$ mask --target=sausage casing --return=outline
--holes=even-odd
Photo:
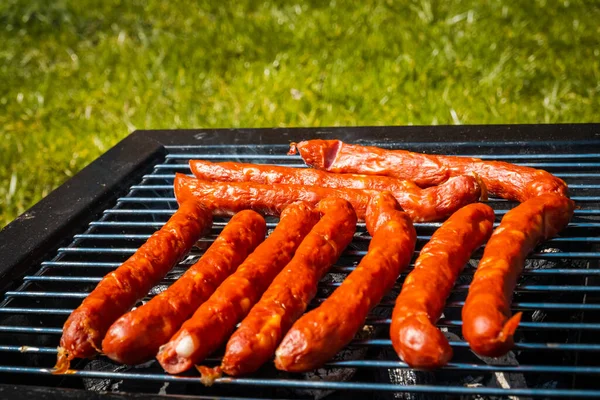
[[[103,352],[110,358],[118,362],[131,365],[147,361],[155,356],[160,346],[168,341],[179,328],[216,289],[245,259],[265,238],[266,224],[262,216],[252,210],[245,210],[234,215],[202,257],[193,265],[171,286],[144,305],[120,317],[109,329],[102,343]]]
[[[350,144],[337,140],[324,140],[316,139],[293,144],[290,154],[294,153],[297,148],[305,162],[312,167],[336,173],[347,173],[390,176],[405,180],[410,180],[422,187],[437,185],[447,180],[450,176],[449,170],[434,156],[402,150],[388,150],[377,147]]]
[[[478,174],[491,194],[520,202],[545,193],[551,193],[567,196],[568,188],[564,181],[545,171],[498,161],[485,161],[475,158],[452,156],[436,156],[410,152],[403,150],[389,150],[373,147],[348,144],[337,140],[311,140],[292,145],[291,153],[297,148],[305,162],[315,168],[333,172],[386,175],[414,181],[420,186],[437,184],[453,176]]]
[[[520,321],[521,312],[512,316],[510,307],[516,282],[522,271],[525,259],[538,243],[555,235],[567,225],[574,212],[574,203],[566,197],[550,194],[545,194],[528,200],[506,213],[499,226],[493,233],[487,244],[469,289],[467,298],[462,311],[463,324],[462,329],[463,334],[473,350],[483,356],[497,357],[506,353],[514,344],[513,335]]]
[[[275,366],[279,369],[292,372],[301,372],[317,368],[331,358],[351,340],[362,326],[370,310],[377,305],[387,291],[392,287],[400,273],[410,262],[416,242],[416,232],[410,219],[406,213],[402,212],[395,199],[388,193],[381,193],[373,199],[367,212],[367,227],[373,237],[367,253],[356,268],[330,296],[317,308],[307,313],[295,322],[276,350]]]
[[[336,189],[313,186],[282,184],[260,184],[249,182],[209,182],[190,177],[183,174],[176,174],[174,185],[176,199],[180,202],[195,199],[199,200],[216,215],[223,216],[230,215],[244,209],[251,209],[265,215],[277,216],[289,205],[300,200],[314,206],[320,201],[328,197],[335,197],[343,199],[351,203],[356,212],[359,219],[363,219],[371,196],[376,195],[378,191],[351,189]]]
[[[223,372],[235,376],[254,372],[272,357],[281,339],[295,321],[306,309],[309,302],[316,294],[318,282],[338,258],[352,239],[356,228],[357,216],[350,203],[342,199],[328,198],[318,203],[317,207],[322,217],[302,242],[291,261],[277,276],[261,298],[228,341],[221,367]]]
[[[385,176],[347,174],[338,174],[310,168],[294,168],[271,165],[264,165],[227,162],[216,163],[202,160],[191,160],[189,164],[192,172],[197,178],[208,181],[233,182],[251,182],[268,185],[275,184],[289,184],[315,186],[342,189],[363,189],[383,191],[390,191],[394,196],[404,211],[408,213],[414,222],[426,222],[444,219],[463,206],[477,201],[481,195],[482,191],[477,179],[472,176],[459,176],[451,178],[438,186],[422,189],[413,182]]]
[[[152,235],[133,255],[114,271],[105,276],[97,286],[71,314],[64,325],[59,350],[59,357],[56,368],[57,372],[67,370],[70,359],[91,357],[100,351],[102,339],[113,322],[131,308],[135,302],[146,295],[185,254],[189,252],[194,243],[212,226],[212,214],[197,201],[189,201],[181,204],[179,208],[163,227]]]
[[[394,349],[403,360],[412,368],[431,369],[445,365],[452,358],[452,349],[443,333],[434,325],[442,314],[445,303],[458,276],[474,251],[491,236],[494,219],[494,212],[489,206],[480,203],[468,205],[456,212],[434,232],[430,240],[422,249],[413,269],[405,279],[393,311],[390,335]]]
[[[233,331],[236,325],[250,310],[267,288],[275,277],[288,263],[301,242],[318,220],[318,212],[312,207],[304,203],[296,203],[287,207],[283,212],[279,223],[271,234],[217,289],[206,302],[202,304],[190,319],[186,321],[170,341],[159,349],[157,359],[168,373],[180,373],[190,368],[219,347]]]

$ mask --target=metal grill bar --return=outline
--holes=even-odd
[[[523,276],[540,275],[580,275],[587,276],[600,275],[600,269],[528,269],[522,272]],[[67,267],[70,268],[76,267],[91,268],[116,268],[122,264],[117,262],[113,263],[80,262],[59,261],[54,262],[41,262],[42,267],[55,268]],[[356,267],[346,266],[333,266],[329,271],[333,273],[351,273]],[[472,268],[466,267],[464,275],[473,274]],[[410,265],[406,272],[401,275],[404,276],[410,271],[413,265]],[[44,276],[36,276],[36,279],[47,278]],[[23,279],[25,280],[29,277],[25,277]]]
[[[157,215],[163,214],[166,215],[171,215],[176,211],[172,209],[115,209],[113,210],[107,210],[103,212],[106,214],[111,214],[134,215],[142,214]],[[574,214],[575,216],[592,215],[600,215],[600,210],[587,209],[585,210],[575,210]],[[495,214],[499,216],[504,215],[509,211],[507,210],[496,210]],[[138,202],[142,203],[146,201],[143,200],[139,201],[133,201],[129,199],[124,202]],[[176,199],[172,198],[168,202],[176,203]],[[166,202],[165,200],[160,202]]]
[[[575,168],[596,169],[600,167],[600,163],[596,162],[533,162],[527,163],[515,162],[516,165],[541,169],[566,168]],[[185,164],[157,164],[156,169],[185,169],[189,170],[189,166],[186,162]],[[302,164],[300,163],[273,163],[273,165],[292,167],[297,167],[306,168],[306,165]],[[238,154],[237,156],[239,160],[243,160],[247,158],[243,155]],[[201,157],[193,157],[197,159]]]
[[[518,160],[547,159],[549,155],[543,154],[521,154],[499,155],[475,154],[461,154],[461,157],[469,158],[478,158],[484,160]],[[176,153],[176,154],[166,154],[166,160],[192,160],[196,159],[215,160],[231,160],[232,154],[217,154],[195,153]],[[237,158],[252,160],[284,160],[295,159],[300,161],[303,159],[298,155],[276,154],[235,154]],[[585,154],[572,154],[553,154],[552,158],[557,160],[570,159],[591,159],[600,158],[600,154],[595,153]]]
[[[473,388],[425,385],[415,385],[413,386],[403,386],[401,390],[410,393],[422,393],[468,395],[477,394],[499,396],[526,396],[559,397],[563,396],[593,398],[597,398],[597,391],[590,390],[570,389],[517,389]],[[299,388],[310,389],[369,391],[396,392],[400,389],[397,385],[389,384],[354,382],[339,382],[260,379],[254,378],[222,378],[215,381],[216,385]],[[160,374],[78,370],[71,373],[66,377],[73,377],[111,379],[128,379],[132,380],[200,384],[198,377],[175,376]],[[40,375],[51,375],[51,370],[47,368],[23,367],[8,367],[0,366],[0,372]]]
[[[162,190],[173,191],[173,184],[161,184],[159,185],[135,185],[130,188],[136,190]],[[572,184],[568,186],[572,189],[596,189],[600,188],[600,184]],[[497,198],[491,198],[490,201],[503,202],[507,201],[505,199]]]
[[[558,343],[516,343],[514,349],[526,351],[587,351],[600,352],[600,345],[596,344],[580,344]],[[57,354],[57,347],[12,346],[6,346],[0,345],[0,352],[37,353]],[[388,339],[372,339],[368,340],[354,340],[349,344],[352,346],[367,346],[392,347],[392,342]],[[58,328],[30,328],[12,332],[38,334],[62,334],[62,329]],[[450,346],[454,348],[469,348],[468,343],[463,341],[449,341]],[[221,358],[211,358],[211,361],[221,361]],[[329,365],[338,365],[339,362],[332,361]],[[391,361],[395,368],[398,364],[398,361]],[[474,367],[480,368],[484,364],[475,364]],[[499,365],[489,365],[498,369]],[[527,369],[528,366],[521,366],[517,367]],[[381,362],[377,361],[379,367]],[[0,332],[2,331],[0,326]]]
[[[584,286],[566,285],[562,286],[556,285],[519,285],[515,291],[517,293],[525,291],[552,292],[584,292],[588,293],[595,292],[600,292],[600,286]],[[39,291],[24,291],[9,291],[5,292],[5,297],[30,297],[34,298],[39,297],[76,298],[85,298],[90,292],[70,292],[53,291],[49,292]],[[27,281],[48,282],[69,282],[96,283],[100,282],[101,278],[91,277],[64,277],[59,276],[55,277],[45,277],[51,279],[26,279]],[[469,285],[457,285],[452,293],[465,292],[469,289]],[[339,287],[342,283],[331,283],[322,283],[320,287],[327,288],[334,288]],[[174,282],[174,279],[165,279],[164,282]],[[396,284],[393,288],[400,289],[401,285]],[[558,303],[549,303],[548,307],[554,306]],[[382,305],[388,304],[384,302]]]
[[[162,227],[165,222],[148,222],[126,221],[98,221],[96,222],[91,222],[89,226],[99,226],[122,227]],[[570,222],[567,228],[600,228],[600,222]],[[415,228],[438,228],[442,223],[414,223]],[[267,223],[267,228],[274,228],[277,223]],[[212,225],[216,227],[221,227],[223,223],[216,222]],[[358,223],[357,226],[359,229],[365,227],[364,223]],[[493,227],[497,227],[500,223],[495,223]]]
[[[441,145],[436,142],[411,142],[403,141],[400,143],[392,143],[385,141],[380,141],[372,140],[366,141],[361,138],[356,141],[361,144],[389,149],[401,149],[413,151],[419,151],[420,148],[433,148],[439,151],[440,147],[448,153],[446,146],[459,147],[457,148],[468,147],[481,144],[473,141],[453,142]],[[232,154],[236,154],[240,147],[235,145],[227,144],[186,144],[182,145],[166,145],[164,149],[174,150],[173,154],[178,150],[200,149],[204,151],[216,150],[222,149],[226,149]],[[531,147],[548,145],[548,141],[511,141],[504,140],[500,141],[485,141],[485,147],[515,147],[520,150],[526,145]],[[278,150],[277,153],[287,153],[290,147],[289,143],[284,144],[253,144],[251,148],[270,151]],[[569,141],[568,144],[582,146],[593,145],[597,145],[597,140],[579,140]],[[331,131],[325,130],[316,132],[317,135],[322,134],[332,133]]]
[[[42,327],[20,326],[0,326],[0,332],[11,333],[20,333],[43,334],[49,334],[58,335],[62,334],[62,328],[48,328]]]
[[[129,239],[140,240],[147,240],[152,234],[78,234],[73,236],[76,239],[91,239],[114,240],[125,240]],[[545,243],[578,242],[582,242],[589,243],[596,242],[600,243],[600,237],[558,237],[546,241]],[[365,241],[372,240],[370,236],[365,234],[360,236],[355,236],[355,240],[361,240]],[[418,241],[428,241],[431,237],[431,235],[421,235],[416,237]],[[217,236],[208,236],[208,237],[200,239],[200,241],[204,240],[209,241]]]
[[[567,310],[590,311],[596,311],[600,310],[600,304],[561,303],[518,302],[513,302],[511,307],[515,310]],[[0,309],[0,313],[44,313],[53,314],[66,312],[70,313],[74,309],[57,309],[18,307],[5,307]],[[36,292],[36,295],[41,298],[45,297],[84,298],[90,293],[85,292],[80,293],[66,292]],[[464,301],[451,301],[446,304],[446,308],[462,308]],[[396,302],[388,300],[382,300],[378,305],[382,307],[393,307]],[[310,304],[315,306],[325,301],[327,298],[317,297]]]
[[[563,179],[568,178],[585,178],[587,179],[600,178],[600,174],[591,172],[585,172],[581,173],[552,173],[556,176]],[[143,179],[161,179],[172,180],[175,178],[175,174],[168,174],[160,173],[158,174],[147,174],[143,176]],[[295,164],[294,167],[298,167]]]
[[[57,251],[61,253],[86,253],[101,254],[105,253],[118,254],[133,254],[138,248],[102,248],[98,247],[94,248],[78,247],[66,247],[64,248],[59,248]],[[576,258],[595,259],[600,258],[600,252],[555,252],[553,253],[533,253],[528,256],[528,259],[537,259]],[[351,250],[346,250],[342,255],[361,257],[366,255],[367,251]],[[418,256],[420,252],[416,251],[413,255]],[[191,254],[203,254],[201,253],[196,253],[193,249]]]

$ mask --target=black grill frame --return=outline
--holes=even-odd
[[[254,146],[285,145],[292,141],[314,138],[336,138],[351,142],[368,144],[374,142],[408,148],[428,153],[455,153],[458,148],[461,153],[494,154],[534,154],[541,151],[561,153],[580,153],[585,154],[600,153],[600,124],[571,124],[567,125],[518,125],[472,126],[323,128],[247,129],[227,130],[192,130],[138,131],[134,132],[0,232],[0,294],[20,284],[20,278],[37,269],[40,263],[76,233],[84,230],[89,222],[95,219],[117,198],[124,193],[168,153],[167,146],[196,145],[225,145]],[[89,398],[89,392],[50,387],[38,389],[52,396],[64,394],[70,398]],[[0,392],[10,393],[10,385],[0,385]]]

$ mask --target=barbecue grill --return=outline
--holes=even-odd
[[[454,398],[545,397],[600,397],[600,183],[600,125],[570,125],[468,126],[226,130],[138,131],[130,135],[0,232],[0,291],[4,294],[0,306],[0,397],[99,398],[99,393],[116,392],[108,398],[161,398],[168,395],[185,394],[208,398],[303,398],[418,399],[448,397]],[[249,162],[304,167],[300,157],[285,155],[290,141],[315,138],[335,138],[350,142],[436,154],[466,155],[545,169],[566,180],[578,208],[571,223],[561,236],[543,243],[529,258],[514,297],[513,308],[524,312],[513,352],[500,359],[479,358],[470,352],[460,333],[460,310],[481,251],[476,253],[456,284],[439,325],[448,334],[456,356],[446,368],[432,372],[411,370],[394,355],[387,333],[394,299],[406,274],[402,274],[395,288],[370,315],[365,328],[349,347],[321,369],[310,374],[284,374],[267,365],[257,373],[243,378],[222,378],[209,388],[202,385],[196,372],[175,376],[166,375],[155,361],[132,367],[119,365],[102,356],[93,360],[77,360],[72,363],[73,375],[51,376],[63,323],[70,313],[105,275],[131,255],[177,208],[172,187],[175,172],[189,173],[188,159]],[[355,240],[321,283],[312,307],[323,301],[366,252],[369,237],[363,224],[359,224]],[[148,296],[159,293],[194,263],[226,223],[226,219],[216,219],[211,235],[199,241],[192,251]],[[417,254],[440,223],[418,223]],[[500,199],[489,199],[498,221],[515,203]],[[222,350],[206,361],[210,365],[217,365]],[[269,219],[269,228],[275,227],[277,219]]]

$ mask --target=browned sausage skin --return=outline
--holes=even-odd
[[[349,173],[371,175],[379,175],[395,177],[399,179],[413,181],[422,188],[439,184],[447,180],[450,176],[450,171],[434,156],[402,150],[388,150],[377,147],[348,144],[338,140],[323,140],[317,139],[292,144],[289,154],[294,154],[297,148],[307,165],[330,172],[339,173]]]
[[[396,301],[393,313],[390,334],[393,346],[400,357],[412,368],[433,369],[444,365],[452,358],[452,350],[444,334],[434,325],[442,314],[446,300],[458,276],[474,251],[491,235],[494,219],[494,212],[489,206],[480,203],[466,206],[452,215],[432,236],[430,240],[422,249],[413,269],[404,282],[401,292]]]
[[[211,213],[196,201],[189,201],[181,204],[179,208],[163,227],[152,235],[130,258],[114,271],[105,276],[93,291],[88,295],[80,306],[70,314],[63,328],[56,368],[56,373],[65,372],[68,368],[70,359],[91,357],[101,351],[100,346],[105,334],[112,323],[125,313],[156,284],[162,279],[165,275],[191,248],[201,235],[209,229],[212,223]]]
[[[542,241],[554,236],[566,226],[573,215],[574,203],[566,197],[552,194],[545,194],[528,200],[506,213],[499,227],[495,230],[487,244],[469,289],[467,299],[462,311],[463,325],[463,334],[473,350],[479,354],[492,357],[503,355],[513,346],[513,335],[520,320],[521,312],[511,317],[510,307],[513,293],[518,278],[521,274],[526,256]]]
[[[291,154],[297,148],[306,163],[315,168],[333,172],[386,175],[411,180],[421,186],[427,186],[445,181],[450,176],[455,176],[476,174],[482,179],[490,193],[504,198],[521,202],[545,193],[552,193],[566,196],[568,191],[564,181],[545,171],[498,161],[485,161],[474,158],[451,156],[436,156],[410,152],[403,150],[390,150],[344,143],[338,140],[309,140],[292,145]],[[427,179],[418,179],[424,175]]]
[[[343,199],[351,203],[357,214],[359,220],[364,220],[367,207],[370,199],[381,191],[366,189],[348,189],[288,184],[262,184],[250,182],[210,182],[190,177],[183,174],[176,174],[174,185],[176,198],[179,202],[195,199],[199,200],[217,216],[226,216],[245,209],[251,209],[263,214],[277,216],[285,207],[294,202],[301,201],[313,205],[328,197],[335,197]],[[419,221],[437,219],[448,211],[456,207],[456,201],[461,203],[471,201],[471,196],[454,198],[450,191],[456,189],[460,192],[471,192],[476,188],[468,189],[476,181],[469,177],[458,177],[435,191],[425,192],[430,198],[426,201],[434,204],[434,209],[422,209],[418,204],[420,199],[411,199],[412,209],[409,215]]]
[[[288,263],[304,238],[318,221],[318,214],[315,209],[304,203],[294,203],[283,211],[279,224],[267,239],[244,261],[240,267],[222,283],[206,302],[202,304],[190,319],[186,321],[169,342],[160,348],[157,358],[164,369],[170,373],[179,373],[189,369],[219,347],[233,331],[237,323],[247,314],[276,276]]]
[[[226,277],[233,273],[249,254],[264,240],[266,232],[266,224],[263,217],[251,210],[245,210],[234,215],[221,233],[198,261],[193,265],[171,286],[144,305],[120,317],[109,329],[102,343],[103,352],[111,359],[126,364],[137,364],[153,358],[161,345],[167,342],[180,327],[216,289]]]
[[[318,282],[340,255],[353,238],[357,222],[356,213],[348,202],[342,199],[328,198],[318,203],[317,208],[321,215],[321,219],[301,243],[292,260],[278,275],[227,343],[225,355],[220,368],[227,374],[236,376],[253,372],[272,357],[280,341],[297,318],[305,311],[308,304],[316,293]]]
[[[276,353],[275,364],[278,369],[293,372],[307,371],[319,367],[349,343],[363,324],[369,312],[393,285],[401,271],[409,264],[416,242],[416,232],[408,215],[402,211],[393,197],[388,193],[382,193],[373,198],[367,212],[367,227],[373,238],[369,246],[369,250],[358,266],[328,298],[320,306],[301,317],[288,332],[277,349]]]
[[[426,222],[444,219],[463,206],[477,201],[482,194],[482,189],[475,176],[459,176],[451,178],[438,186],[422,189],[413,182],[384,176],[341,174],[327,172],[310,168],[294,168],[271,165],[250,164],[230,162],[215,163],[202,160],[191,160],[189,164],[192,172],[197,178],[208,181],[233,182],[251,182],[268,185],[277,184],[287,184],[317,186],[338,189],[362,189],[382,191],[390,191],[394,196],[404,211],[408,213],[414,222]]]
[[[183,174],[176,174],[174,185],[176,199],[180,202],[195,199],[200,201],[216,215],[221,216],[226,216],[245,209],[251,209],[265,215],[278,216],[284,208],[295,202],[301,201],[314,206],[320,201],[328,197],[335,197],[343,199],[351,203],[360,219],[364,219],[366,209],[371,197],[379,192],[371,190],[343,189],[335,189],[312,186],[280,184],[273,184],[267,185],[248,182],[235,183],[225,182],[209,182],[190,177]]]

